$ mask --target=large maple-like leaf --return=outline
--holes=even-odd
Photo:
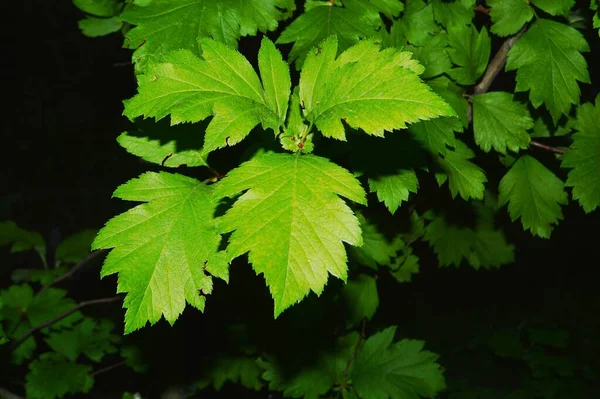
[[[419,74],[425,70],[419,63],[411,58],[411,53],[389,48],[382,50],[374,40],[365,40],[347,50],[336,59],[337,41],[334,37],[330,37],[309,53],[303,67],[300,80],[300,97],[306,118],[318,128],[324,136],[345,140],[345,131],[342,120],[352,127],[363,130],[370,135],[383,136],[385,131],[396,129],[405,128],[406,124],[442,116],[453,116],[456,112],[448,104],[419,79]]]
[[[573,135],[573,143],[563,157],[562,167],[572,168],[568,175],[566,185],[573,188],[573,198],[578,200],[586,212],[590,212],[596,209],[600,204],[600,95],[596,97],[595,106],[590,103],[583,104],[578,110],[575,128],[578,132]]]
[[[215,186],[215,197],[232,197],[245,191],[221,220],[220,227],[223,233],[232,231],[227,250],[232,259],[249,251],[249,260],[257,274],[263,273],[275,303],[275,316],[302,299],[311,291],[320,294],[325,286],[329,273],[344,280],[347,276],[346,253],[343,242],[356,246],[363,244],[358,220],[338,194],[361,204],[365,204],[365,192],[356,179],[347,171],[323,158],[310,155],[300,155],[266,153],[243,164],[231,172]]]
[[[570,26],[557,22],[545,19],[538,19],[531,27],[515,44],[509,53],[506,65],[506,71],[517,70],[516,81],[516,91],[530,91],[529,96],[531,102],[537,109],[543,102],[550,112],[555,125],[562,114],[566,114],[570,111],[572,104],[579,104],[580,90],[577,81],[589,84],[590,80],[586,61],[581,52],[589,51],[589,47],[583,35]]]
[[[206,131],[203,150],[206,153],[229,145],[233,145],[244,139],[257,124],[262,123],[264,128],[270,128],[277,132],[283,124],[286,115],[291,86],[289,68],[272,42],[264,37],[259,54],[259,66],[262,82],[246,58],[236,51],[219,42],[209,39],[201,40],[202,59],[187,50],[174,51],[164,57],[164,62],[152,66],[145,75],[139,78],[139,94],[126,102],[125,115],[131,118],[139,116],[153,117],[158,120],[170,114],[172,124],[184,122],[198,122],[212,115],[214,116]]]
[[[279,21],[287,17],[295,7],[294,2],[290,0],[151,0],[153,1],[137,2],[120,15],[122,20],[136,26],[127,33],[125,45],[130,48],[137,49],[134,55],[139,64],[145,65],[147,59],[157,59],[159,55],[175,49],[187,49],[198,53],[197,41],[202,38],[211,38],[235,47],[240,36],[256,35],[257,31],[266,32],[276,29]]]
[[[502,179],[499,186],[499,201],[500,205],[508,204],[508,212],[513,221],[520,217],[524,230],[531,230],[532,234],[549,239],[552,225],[562,219],[561,205],[566,205],[568,201],[567,194],[564,189],[564,183],[542,164],[531,156],[522,156],[514,163],[509,171]]]
[[[228,280],[228,267],[225,254],[218,252],[220,237],[213,225],[213,215],[217,205],[212,199],[211,188],[194,179],[176,174],[148,172],[122,185],[115,191],[114,196],[125,200],[146,202],[126,212],[111,219],[99,233],[93,244],[94,249],[113,248],[107,257],[102,272],[102,276],[119,273],[118,292],[127,292],[124,303],[127,310],[125,318],[125,332],[128,333],[144,326],[148,321],[154,324],[163,316],[172,325],[184,309],[186,302],[199,309],[204,310],[205,295],[212,291],[212,278],[205,273]]]

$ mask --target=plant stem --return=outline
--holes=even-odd
[[[366,332],[366,317],[362,322],[360,336],[355,346],[352,356],[348,360],[346,366],[344,370],[344,376],[347,378],[352,363],[357,356],[360,346],[365,339],[366,337],[365,330]]]
[[[70,277],[75,273],[82,267],[92,260],[98,256],[107,252],[106,250],[97,250],[91,252],[88,256],[79,262],[66,273],[58,277],[54,280],[48,284],[42,287],[38,293],[41,293],[50,287]]]
[[[558,148],[546,145],[533,140],[530,143],[531,146],[537,147],[544,150],[559,154],[564,154],[565,150]]]
[[[97,375],[108,371],[126,364],[126,360],[123,360],[118,362],[101,368],[90,373],[90,376],[97,376]]]
[[[84,307],[91,305],[109,303],[114,302],[123,298],[120,294],[112,297],[96,299],[82,302],[68,310],[60,314],[48,321],[33,327],[25,333],[19,338],[12,342],[9,346],[11,349],[16,347],[22,342],[36,331],[49,326],[57,322],[78,310]]]

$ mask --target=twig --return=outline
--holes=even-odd
[[[559,154],[564,154],[565,150],[558,148],[546,145],[533,140],[531,142],[530,140],[530,145],[548,151]]]
[[[90,376],[95,376],[121,366],[126,364],[126,360],[123,360],[118,362],[101,368],[90,373]]]
[[[33,327],[25,333],[19,338],[11,342],[9,346],[11,349],[17,346],[36,331],[43,328],[47,327],[64,318],[68,316],[78,310],[84,307],[91,305],[109,303],[114,302],[123,298],[120,294],[112,297],[96,299],[82,302],[68,310],[60,314],[52,319],[48,321]]]
[[[475,95],[482,94],[488,91],[491,85],[497,76],[503,69],[507,59],[508,53],[515,43],[522,35],[525,31],[527,27],[523,27],[520,32],[506,40],[502,45],[488,66],[480,82],[474,87],[473,94]],[[470,103],[467,111],[467,115],[469,123],[472,121],[472,107]]]
[[[488,15],[489,15],[490,11],[490,9],[480,4],[475,7],[475,11],[478,12]]]
[[[362,322],[361,331],[360,336],[357,342],[353,352],[352,357],[348,359],[346,366],[344,370],[344,375],[347,379],[349,371],[349,370],[352,363],[357,356],[360,346],[365,339],[366,337],[365,331],[366,329],[366,317]]]
[[[0,398],[5,399],[26,399],[9,391],[4,388],[1,388],[0,386]]]
[[[97,250],[91,252],[88,256],[79,262],[66,273],[58,277],[48,284],[41,288],[38,294],[44,291],[48,288],[70,277],[82,267],[92,260],[98,256],[107,252],[107,250]]]

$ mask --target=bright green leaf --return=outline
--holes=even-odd
[[[474,26],[467,26],[453,25],[448,30],[448,37],[450,49],[448,50],[451,61],[457,66],[448,72],[451,77],[458,83],[464,85],[473,85],[484,72],[488,63],[491,51],[491,40],[485,27],[479,32]]]
[[[596,97],[595,106],[590,103],[584,104],[578,108],[575,126],[576,132],[573,136],[573,142],[563,157],[562,168],[572,168],[568,175],[566,185],[573,188],[573,198],[579,201],[585,212],[590,212],[596,209],[600,204],[600,95]]]
[[[123,132],[117,139],[118,143],[129,153],[139,157],[146,161],[168,167],[177,167],[184,165],[190,167],[207,165],[205,154],[198,150],[189,150],[177,151],[177,140],[171,140],[164,143],[159,139],[152,139],[148,137],[144,137],[132,135],[127,132]]]
[[[350,375],[355,389],[360,397],[371,399],[397,399],[427,397],[432,397],[446,387],[444,378],[440,367],[436,362],[438,358],[436,354],[423,350],[424,342],[406,339],[393,343],[396,327],[390,327],[370,337],[360,349],[356,358]]]
[[[365,318],[369,320],[373,317],[379,305],[379,299],[376,281],[373,277],[363,274],[359,274],[356,278],[351,280],[344,286],[342,291],[349,313],[349,321],[353,324],[359,323]]]
[[[199,55],[197,43],[200,39],[209,37],[233,47],[241,36],[256,35],[259,30],[264,33],[277,29],[279,21],[283,19],[294,6],[294,3],[288,0],[248,0],[244,1],[230,0],[154,0],[145,5],[133,4],[121,16],[123,21],[136,26],[126,34],[126,46],[135,50],[134,57],[138,63],[142,62],[142,69],[147,60],[157,60],[159,56],[172,50],[185,49],[192,51]]]
[[[524,24],[530,21],[535,14],[529,4],[529,0],[487,0],[486,4],[491,7],[490,14],[493,24],[490,30],[493,33],[500,36],[508,36],[516,33],[522,28]]]
[[[48,399],[61,398],[67,394],[79,394],[88,392],[93,387],[94,379],[90,374],[92,370],[90,366],[85,365],[81,365],[67,361],[62,355],[55,353],[43,353],[39,359],[34,361],[29,364],[29,373],[27,374],[25,388],[27,393],[27,397],[33,399]]]
[[[451,116],[455,114],[452,108],[433,92],[419,79],[418,74],[423,72],[422,66],[410,58],[410,52],[401,52],[391,48],[380,50],[379,45],[373,41],[365,40],[347,50],[336,60],[337,41],[332,37],[320,45],[320,50],[310,52],[302,70],[300,82],[300,100],[304,104],[306,118],[317,126],[324,136],[345,140],[345,131],[342,119],[352,128],[364,130],[368,135],[383,136],[384,132],[407,127],[405,123],[410,123],[442,116]]]
[[[403,170],[393,175],[386,175],[369,179],[369,187],[371,192],[375,192],[380,202],[383,202],[393,215],[403,201],[408,201],[409,192],[416,193],[418,188],[418,182],[416,174],[413,170]]]
[[[462,26],[471,24],[474,15],[475,1],[456,0],[452,1],[442,0],[434,0],[432,1],[435,20],[442,25],[446,27],[453,25],[458,25]]]
[[[505,155],[507,148],[514,152],[527,148],[530,141],[530,137],[527,131],[533,127],[533,122],[525,105],[514,101],[512,93],[500,92],[492,92],[473,96],[473,125],[475,141],[485,152],[489,152],[492,148]]]
[[[125,319],[125,332],[129,333],[144,326],[148,320],[153,325],[163,316],[172,325],[184,308],[186,302],[200,310],[204,310],[205,294],[212,292],[212,278],[204,272],[228,281],[228,267],[225,255],[218,251],[220,237],[214,227],[213,217],[217,204],[213,199],[211,188],[194,179],[176,174],[148,172],[119,187],[113,195],[124,200],[145,202],[110,220],[100,232],[93,244],[94,249],[113,248],[106,259],[101,273],[103,277],[115,273],[119,273],[118,292],[128,292],[123,306],[127,308]]]
[[[477,199],[482,199],[484,194],[484,183],[488,181],[482,170],[469,160],[475,156],[472,150],[460,140],[456,140],[454,150],[448,150],[442,155],[437,157],[441,166],[447,175],[443,177],[438,177],[438,182],[441,186],[448,178],[451,193],[453,197],[459,195],[466,200],[470,198]]]
[[[563,15],[568,12],[575,3],[575,0],[531,0],[532,3],[537,7],[552,15]]]
[[[564,183],[542,164],[530,156],[522,156],[516,161],[508,172],[502,179],[499,186],[499,202],[501,206],[508,203],[508,211],[512,220],[520,219],[525,230],[530,230],[532,234],[545,238],[549,238],[553,224],[562,219],[561,205],[566,205],[568,201],[567,194],[564,189]]]
[[[203,151],[207,153],[219,148],[233,145],[243,140],[255,126],[262,122],[263,128],[271,128],[277,133],[284,117],[287,103],[283,100],[289,98],[289,74],[286,67],[282,70],[278,52],[270,41],[265,38],[261,47],[260,70],[263,85],[249,62],[238,52],[216,41],[207,39],[201,41],[202,59],[185,50],[172,52],[164,57],[165,62],[151,66],[145,76],[139,77],[139,94],[126,102],[125,115],[131,118],[139,116],[153,117],[158,120],[170,114],[172,124],[184,122],[197,122],[214,115],[206,131]]]
[[[277,40],[278,44],[294,43],[289,55],[290,61],[296,60],[296,65],[299,70],[310,50],[316,47],[325,39],[332,35],[336,35],[339,43],[339,51],[343,51],[363,39],[380,36],[379,30],[383,28],[383,23],[376,7],[363,0],[345,0],[343,6],[335,5],[329,1],[314,1],[311,8],[299,16],[290,24],[286,27]]]
[[[586,61],[580,52],[589,51],[589,47],[583,35],[573,28],[561,23],[545,19],[538,19],[531,27],[515,44],[508,54],[506,70],[517,70],[516,81],[516,91],[530,91],[529,98],[533,106],[537,108],[543,103],[550,112],[555,125],[562,114],[568,114],[573,104],[579,104],[580,91],[577,81],[585,83],[590,82]]]
[[[243,164],[232,171],[215,186],[215,197],[233,197],[242,192],[246,191],[223,217],[220,224],[223,233],[233,231],[227,249],[231,260],[249,251],[249,260],[257,274],[263,273],[275,303],[275,316],[302,299],[311,291],[321,294],[329,273],[345,281],[347,274],[346,255],[343,242],[356,246],[363,244],[358,220],[339,195],[361,204],[365,204],[365,193],[356,179],[347,171],[323,158],[310,155],[300,155],[265,153]]]

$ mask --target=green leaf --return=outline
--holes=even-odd
[[[391,19],[398,17],[399,13],[403,11],[404,7],[403,3],[399,0],[369,0],[370,3],[386,16]]]
[[[119,17],[114,16],[116,17],[104,18],[87,17],[79,21],[78,24],[79,29],[82,31],[83,35],[90,37],[98,37],[105,36],[112,33],[117,32],[122,29],[122,22]]]
[[[404,49],[412,52],[416,60],[418,60],[425,68],[425,72],[420,76],[424,79],[429,79],[448,72],[452,67],[447,47],[448,41],[446,33],[442,31],[434,35],[429,35],[427,39],[424,40],[424,46],[405,46]]]
[[[353,324],[359,323],[365,318],[369,320],[373,317],[379,305],[379,298],[377,288],[376,280],[372,277],[365,274],[359,274],[356,279],[351,280],[344,286],[342,291],[349,313],[349,321]]]
[[[530,21],[534,17],[534,12],[529,4],[529,0],[487,0],[486,4],[491,7],[490,14],[493,24],[490,30],[493,33],[500,36],[508,36],[516,33],[522,28],[524,24]]]
[[[517,70],[515,91],[530,91],[529,98],[533,106],[537,109],[543,102],[550,112],[555,125],[562,114],[568,114],[572,104],[579,104],[580,91],[577,81],[585,83],[590,82],[586,61],[581,52],[589,51],[589,47],[583,35],[573,28],[557,22],[545,19],[538,19],[531,27],[515,44],[509,52],[506,67],[506,71]]]
[[[553,225],[562,219],[561,205],[566,205],[568,201],[567,194],[564,189],[564,183],[542,164],[530,156],[522,156],[516,161],[508,172],[502,179],[499,186],[499,202],[501,206],[508,203],[508,212],[513,222],[519,217],[525,230],[530,230],[532,234],[545,238],[549,238]]]
[[[380,202],[383,202],[393,215],[403,201],[408,201],[409,192],[416,193],[418,188],[418,182],[416,174],[414,170],[402,170],[393,175],[386,175],[375,178],[369,178],[369,184],[370,192],[375,192]]]
[[[345,336],[340,337],[333,348],[319,352],[318,357],[314,362],[299,369],[297,365],[291,371],[284,373],[281,366],[276,360],[271,358],[259,359],[258,363],[266,371],[261,375],[263,379],[269,382],[269,390],[283,391],[284,397],[311,399],[320,399],[332,389],[334,385],[346,380],[347,376],[344,372],[349,359],[353,356],[354,349],[359,339],[359,333],[353,332]]]
[[[4,303],[2,298],[0,295],[0,345],[2,345],[8,342],[8,336],[4,330],[2,322],[4,318],[3,311]]]
[[[420,46],[424,46],[431,35],[441,30],[434,19],[433,4],[428,4],[421,0],[407,0],[406,3],[405,11],[402,16],[401,20],[404,34],[409,42],[414,45]]]
[[[55,353],[43,353],[39,359],[30,363],[25,387],[28,398],[35,399],[49,399],[60,398],[68,394],[74,394],[87,393],[92,387],[94,383],[94,379],[90,374],[93,369],[89,366],[76,364],[68,361],[59,354]]]
[[[383,28],[383,23],[376,7],[363,0],[345,0],[342,7],[330,1],[313,1],[310,9],[301,14],[290,24],[286,27],[277,40],[278,44],[294,43],[289,55],[290,61],[296,60],[297,69],[299,69],[309,51],[331,35],[336,35],[339,42],[339,51],[343,51],[363,39],[380,36],[379,31]],[[388,7],[390,2],[386,0]]]
[[[138,347],[132,346],[122,346],[120,350],[120,355],[124,360],[126,365],[138,373],[144,373],[147,371],[148,367],[146,363],[144,363],[143,358],[141,351]]]
[[[368,135],[383,136],[384,132],[407,127],[405,123],[410,123],[442,116],[455,116],[455,111],[418,78],[418,74],[423,72],[422,66],[410,58],[410,53],[389,48],[382,50],[375,41],[365,40],[347,50],[336,60],[337,40],[333,37],[322,43],[318,49],[310,52],[303,67],[300,80],[300,97],[307,120],[315,124],[324,136],[345,140],[345,131],[342,119],[352,128],[364,130]]]
[[[153,139],[146,137],[134,136],[127,132],[123,132],[117,139],[118,143],[129,153],[139,157],[146,161],[168,167],[177,167],[184,165],[191,167],[207,165],[206,156],[200,150],[189,150],[177,151],[177,140],[171,140],[163,144],[160,139]]]
[[[110,17],[116,15],[121,7],[120,0],[73,0],[73,4],[78,8],[86,13],[99,17]]]
[[[473,96],[472,100],[473,108],[473,125],[475,141],[485,152],[489,152],[492,148],[505,155],[507,148],[514,152],[527,148],[530,141],[530,137],[527,131],[533,127],[533,121],[525,105],[514,100],[512,93],[500,92],[492,92]]]
[[[119,342],[120,337],[111,333],[113,326],[111,322],[105,320],[98,322],[90,318],[84,318],[83,321],[76,325],[71,329],[65,331],[55,332],[51,333],[45,340],[52,350],[63,355],[72,362],[75,362],[82,353],[94,362],[100,362],[105,355],[116,352],[115,344]]]
[[[218,252],[220,237],[214,226],[213,217],[217,204],[213,199],[211,188],[194,179],[176,174],[148,172],[120,186],[113,195],[124,200],[146,202],[126,212],[111,219],[99,233],[93,244],[93,249],[113,248],[106,259],[101,273],[102,277],[119,273],[118,292],[127,292],[124,303],[127,310],[125,317],[125,332],[129,333],[144,326],[148,320],[153,325],[163,316],[172,325],[184,308],[186,302],[200,310],[204,309],[205,295],[211,293],[213,284],[210,275],[228,280],[228,267],[225,254]]]
[[[470,198],[477,199],[482,199],[484,194],[484,184],[487,180],[486,176],[480,168],[470,161],[475,155],[471,149],[460,140],[456,140],[454,150],[448,150],[442,155],[438,156],[439,163],[445,172],[444,176],[437,176],[440,187],[448,179],[450,191],[453,197],[459,195],[466,201]]]
[[[124,114],[130,118],[140,116],[153,117],[158,120],[170,114],[172,124],[184,122],[197,122],[214,115],[206,131],[203,152],[207,153],[219,148],[233,145],[243,140],[257,124],[262,123],[264,128],[272,128],[277,134],[285,115],[287,104],[283,105],[283,98],[289,98],[289,73],[285,73],[287,67],[276,72],[272,68],[282,68],[280,55],[267,38],[262,41],[259,66],[263,85],[250,64],[240,53],[216,41],[207,39],[201,40],[202,60],[187,50],[171,52],[163,58],[165,62],[151,66],[146,75],[139,77],[139,93],[127,102]]]
[[[87,229],[72,235],[61,242],[56,249],[55,260],[58,261],[70,263],[75,263],[80,261],[87,257],[90,253],[91,245],[98,231],[94,229]]]
[[[76,304],[74,300],[67,296],[67,291],[62,289],[52,288],[52,287],[38,293],[34,296],[26,311],[27,318],[32,326],[39,325],[48,321],[64,312],[73,308]],[[61,328],[70,326],[82,317],[80,312],[76,312],[71,315],[57,322],[52,324],[52,328]]]
[[[420,269],[419,260],[417,256],[412,253],[412,249],[410,247],[406,247],[402,256],[399,256],[396,260],[394,264],[391,268],[391,275],[400,283],[412,281],[412,275],[418,273]]]
[[[576,132],[573,136],[573,142],[563,157],[561,167],[566,168],[572,168],[568,175],[566,185],[573,188],[573,198],[578,200],[586,213],[593,212],[600,204],[600,175],[598,168],[600,164],[600,96],[596,96],[595,106],[590,103],[584,104],[578,108],[575,126]]]
[[[12,221],[2,221],[0,224],[0,246],[5,245],[12,244],[11,251],[12,253],[21,252],[33,249],[37,252],[44,261],[46,249],[44,238],[39,233],[26,230],[19,227]]]
[[[199,55],[197,43],[200,39],[209,37],[231,46],[236,46],[240,36],[254,36],[259,31],[265,33],[276,29],[280,20],[284,19],[295,6],[293,2],[288,0],[251,0],[243,1],[221,0],[154,0],[142,6],[139,1],[129,7],[121,16],[122,20],[137,26],[127,32],[125,46],[135,50],[134,57],[144,70],[144,63],[158,59],[160,55],[172,50],[185,49],[192,51]]]
[[[470,24],[474,16],[475,0],[456,0],[452,1],[440,0],[433,0],[432,5],[433,3],[434,19],[440,24],[445,27],[456,25],[462,26]]]
[[[422,350],[425,342],[406,339],[393,343],[396,327],[390,327],[372,336],[367,340],[359,351],[350,374],[355,389],[360,397],[371,399],[396,399],[426,397],[432,397],[446,387],[440,366],[435,361],[439,358],[436,354]]]
[[[457,66],[448,72],[451,77],[458,83],[464,85],[473,85],[484,72],[488,63],[491,51],[491,40],[485,27],[479,32],[474,26],[467,26],[453,25],[448,28],[449,54],[451,61]]]
[[[357,217],[361,226],[363,243],[360,247],[352,247],[348,249],[354,260],[361,264],[369,267],[373,269],[377,269],[379,265],[390,265],[394,256],[396,255],[397,249],[394,243],[388,241],[382,233],[378,230],[377,226],[364,217],[361,213],[357,213]]]
[[[575,3],[575,0],[530,0],[535,6],[552,15],[563,15],[567,13]]]
[[[347,276],[346,255],[343,242],[356,246],[362,245],[362,240],[358,220],[339,195],[358,203],[365,204],[365,193],[356,179],[347,171],[323,158],[310,155],[300,155],[264,153],[233,170],[215,186],[215,197],[233,197],[246,190],[219,222],[222,233],[233,231],[227,249],[231,260],[249,251],[249,260],[257,274],[263,273],[275,303],[274,313],[276,318],[285,309],[301,300],[311,291],[321,294],[329,273],[345,281]]]
[[[220,391],[224,384],[229,381],[236,384],[240,384],[244,387],[251,390],[258,391],[262,389],[264,384],[260,377],[263,371],[259,366],[256,360],[252,358],[241,356],[234,357],[228,356],[220,356],[211,367],[208,378],[216,391]]]

